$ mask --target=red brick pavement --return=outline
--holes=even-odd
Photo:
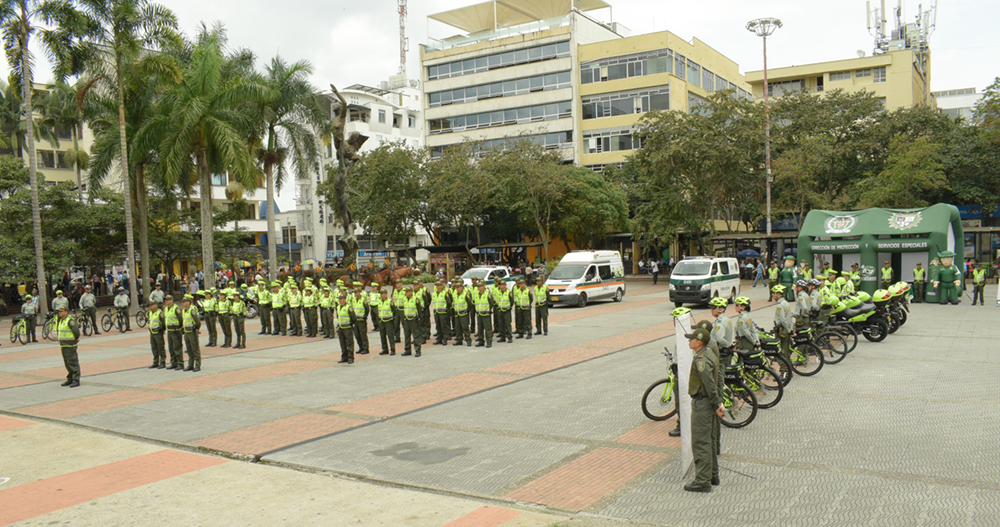
[[[358,426],[370,421],[318,414],[301,414],[298,415],[210,437],[195,442],[192,444],[222,451],[257,455],[301,442]]]
[[[617,441],[623,443],[665,448],[680,448],[680,437],[670,437],[668,433],[676,427],[676,417],[663,421],[650,421],[623,435]]]
[[[330,364],[318,361],[298,360],[288,361],[215,374],[206,375],[185,379],[176,380],[148,386],[148,388],[192,393],[206,391],[294,374],[324,368],[329,368]]]
[[[583,510],[610,494],[629,481],[645,472],[665,458],[667,454],[602,447],[588,453],[508,494],[508,498],[573,510]]]
[[[37,423],[11,418],[0,416],[0,431],[4,431],[16,429],[31,426]]]
[[[460,375],[419,385],[413,387],[336,406],[328,409],[334,411],[379,417],[388,417],[404,413],[512,382],[517,378],[508,376],[479,373],[467,373]]]
[[[154,401],[175,396],[170,394],[132,390],[121,390],[111,392],[19,408],[14,411],[38,416],[54,418],[65,418],[117,408]]]
[[[16,387],[39,383],[47,381],[35,379],[0,373],[0,389]]]
[[[603,347],[591,347],[572,347],[541,354],[491,367],[484,370],[501,373],[510,373],[526,375],[536,375],[605,355],[616,352],[619,348]]]
[[[455,520],[444,525],[444,527],[498,527],[522,514],[521,512],[507,509],[487,506],[482,507]]]
[[[134,356],[90,362],[81,362],[81,371],[83,376],[88,376],[134,369],[148,366],[152,360],[152,353]],[[22,373],[56,379],[66,377],[66,368],[61,365],[56,367],[27,371]],[[62,363],[61,356],[58,362]]]
[[[550,308],[549,323],[553,324],[571,321],[603,315],[660,304],[668,303],[670,299],[645,299],[634,301],[615,303],[609,303],[601,305],[589,306],[584,309],[560,310],[560,312],[554,312]]]
[[[226,460],[170,450],[165,450],[36,481],[0,491],[0,525],[9,525],[110,495],[224,463]]]

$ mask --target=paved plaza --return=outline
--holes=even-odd
[[[260,324],[249,321],[246,350],[205,348],[201,373],[153,370],[145,330],[87,338],[81,343],[82,387],[59,387],[66,373],[54,343],[0,346],[0,524],[141,525],[156,522],[196,525],[309,525],[518,526],[573,525],[788,526],[865,525],[988,526],[1000,524],[1000,465],[997,461],[1000,308],[993,306],[913,304],[909,322],[880,344],[863,340],[841,364],[825,366],[816,377],[794,377],[777,407],[762,411],[748,428],[722,431],[722,484],[708,495],[683,492],[678,439],[667,436],[675,422],[650,422],[638,406],[643,389],[666,373],[662,348],[675,342],[666,285],[631,284],[623,302],[550,309],[550,335],[484,348],[425,346],[421,358],[378,355],[377,333],[370,333],[373,354],[358,356],[355,365],[339,365],[337,341],[256,335]],[[753,316],[760,327],[771,328],[773,310],[763,289],[745,286],[743,292],[755,302]],[[996,286],[987,287],[987,298],[996,299]],[[705,309],[695,309],[698,320],[708,317]]]

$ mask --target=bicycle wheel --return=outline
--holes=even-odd
[[[841,333],[829,330],[823,332],[815,338],[814,343],[824,355],[824,362],[828,364],[836,364],[840,362],[845,358],[846,354],[847,345],[844,338]]]
[[[766,365],[779,376],[784,386],[788,386],[794,375],[793,374],[790,362],[778,352],[765,354],[767,360]]]
[[[120,333],[124,333],[126,329],[126,319],[124,314],[118,313],[114,320],[114,324],[117,330],[118,329]]]
[[[642,411],[647,418],[656,421],[662,421],[670,418],[677,413],[676,401],[673,395],[672,384],[674,381],[672,377],[659,380],[648,387],[643,394],[641,402]]]
[[[781,379],[778,374],[763,364],[758,370],[748,373],[753,377],[750,380],[752,384],[747,384],[752,388],[758,403],[758,408],[762,408],[766,409],[776,406],[783,396],[783,384]]]
[[[103,331],[107,332],[111,329],[114,324],[110,313],[106,313],[106,314],[102,316],[101,323],[101,327]]]
[[[880,342],[884,340],[889,333],[889,326],[884,320],[876,320],[871,322],[862,329],[862,333],[865,338],[871,342]]]
[[[837,325],[831,325],[830,329],[840,332],[844,338],[847,345],[846,353],[849,353],[856,348],[858,341],[858,331],[852,324],[848,323],[847,324]]]
[[[824,355],[816,345],[810,342],[791,348],[791,365],[796,374],[804,376],[811,376],[817,373],[822,369],[824,362]]]
[[[42,329],[43,335],[43,339],[50,340],[54,340],[53,335],[55,328],[55,318],[47,320],[44,324]]]
[[[21,344],[25,345],[29,343],[29,337],[26,324],[22,323],[18,326],[17,336],[16,335]]]
[[[11,343],[17,342],[19,334],[19,329],[21,326],[21,322],[16,322],[11,326],[10,333],[10,339]]]
[[[741,381],[737,385],[726,384],[724,390],[724,414],[721,419],[721,423],[728,428],[741,428],[746,426],[752,422],[757,415],[758,404],[753,392],[748,389]]]
[[[78,323],[82,333],[86,336],[91,336],[92,332],[92,328],[89,317],[82,316],[78,319]]]
[[[254,318],[258,316],[258,306],[255,304],[249,304],[247,308],[247,313],[246,318]]]
[[[148,318],[147,314],[145,310],[139,310],[135,316],[136,323],[140,328],[145,327],[146,323],[148,322]]]

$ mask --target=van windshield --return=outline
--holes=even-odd
[[[587,268],[586,264],[582,264],[578,265],[560,265],[555,268],[549,278],[555,280],[571,280],[578,279],[582,277]]]
[[[711,267],[711,262],[707,261],[680,261],[675,267],[672,273],[672,276],[704,276],[709,274]]]
[[[479,278],[484,278],[489,274],[489,269],[472,268],[467,271],[460,277],[464,279]]]

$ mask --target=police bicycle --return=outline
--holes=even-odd
[[[10,341],[13,343],[20,341],[23,346],[29,343],[30,336],[27,332],[27,324],[25,316],[15,316],[12,320],[12,324],[10,332]]]
[[[127,315],[120,311],[116,311],[116,308],[109,308],[107,313],[102,316],[101,323],[102,329],[106,332],[110,331],[112,327],[116,327],[122,334],[126,331],[127,323],[126,319]]]
[[[135,319],[137,326],[141,328],[145,326],[148,322],[148,314],[147,310],[150,304],[142,304],[135,315]]]
[[[82,334],[86,336],[91,336],[93,332],[93,327],[90,319],[85,312],[78,312],[78,310],[72,310],[71,315],[75,317],[78,323],[78,326]]]

